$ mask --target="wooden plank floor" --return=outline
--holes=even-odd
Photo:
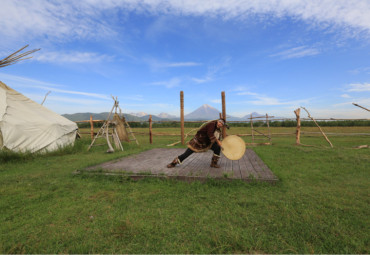
[[[219,160],[220,168],[211,168],[210,165],[213,152],[211,151],[200,153],[194,153],[190,156],[180,165],[178,165],[174,168],[167,168],[166,165],[186,150],[177,148],[173,149],[156,148],[136,155],[126,157],[84,169],[84,171],[96,172],[97,171],[107,174],[124,174],[136,179],[142,178],[147,176],[165,178],[172,178],[189,181],[197,180],[202,181],[209,179],[208,178],[233,180],[237,179],[249,182],[253,180],[270,182],[275,183],[278,179],[271,171],[261,159],[257,156],[253,150],[247,149],[245,154],[240,160],[234,161],[227,159],[223,154]]]

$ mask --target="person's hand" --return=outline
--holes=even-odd
[[[219,140],[217,140],[219,146],[222,148],[222,142]]]

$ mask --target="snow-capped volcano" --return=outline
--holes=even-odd
[[[203,105],[194,111],[186,115],[185,114],[185,119],[205,120],[218,119],[220,116],[220,111],[209,105],[205,104]]]

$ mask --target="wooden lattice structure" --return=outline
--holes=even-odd
[[[251,129],[252,145],[271,145],[271,135],[269,122],[269,118],[273,118],[275,116],[269,116],[266,112],[266,115],[264,116],[253,117],[252,114],[249,119],[250,121]],[[267,126],[267,134],[264,133],[258,130],[253,124],[253,119],[257,119],[260,121],[265,121]],[[255,133],[258,133],[259,138],[254,137],[256,136]],[[256,142],[257,140],[262,142]]]
[[[117,98],[112,97],[114,101],[114,104],[106,120],[101,127],[88,148],[89,151],[93,145],[104,145],[102,144],[94,144],[98,138],[105,138],[108,146],[107,152],[115,152],[111,144],[113,142],[115,145],[116,149],[121,149],[123,152],[123,147],[121,141],[135,141],[139,145],[138,141],[135,136],[128,123],[122,114],[122,111],[119,105]],[[111,119],[113,112],[114,112],[113,118]],[[119,115],[118,111],[119,109]]]

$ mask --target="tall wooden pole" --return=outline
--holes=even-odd
[[[252,143],[254,143],[254,132],[253,121],[253,117],[251,113],[250,122],[251,126],[252,138]]]
[[[222,104],[222,116],[225,121],[226,121],[226,109],[225,96],[225,92],[223,91],[221,92]],[[227,136],[226,131],[226,127],[223,127],[222,133],[224,138]]]
[[[268,114],[266,112],[266,120],[268,131],[268,135],[270,145],[271,143],[271,136],[269,122]]]
[[[300,108],[299,108],[294,111],[294,112],[296,116],[297,123],[296,134],[296,145],[300,145],[300,141],[301,125],[300,112]]]
[[[150,144],[154,143],[153,142],[152,135],[152,115],[149,115],[149,134]]]
[[[181,127],[181,142],[183,146],[185,144],[184,129],[184,92],[182,91],[180,91],[180,111]]]
[[[90,115],[90,119],[91,131],[91,140],[95,139],[94,138],[94,128],[93,119],[92,115]]]

